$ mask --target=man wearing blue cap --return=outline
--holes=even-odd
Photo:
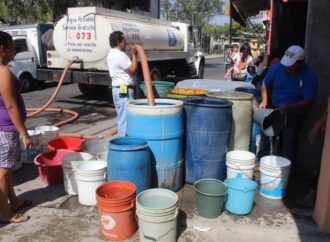
[[[304,62],[305,54],[303,48],[297,45],[293,45],[287,49],[281,61],[271,66],[262,83],[261,93],[262,95],[262,101],[260,104],[260,108],[278,108],[286,116],[284,128],[283,129],[279,136],[278,155],[285,157],[293,162],[295,157],[296,139],[299,126],[302,122],[303,113],[312,103],[316,97],[318,85],[318,80],[313,70]]]

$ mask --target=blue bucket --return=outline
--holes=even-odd
[[[151,188],[151,169],[150,152],[146,141],[138,138],[121,137],[110,140],[109,145],[109,149],[107,161],[108,163],[108,181],[119,180],[125,180],[134,183],[137,189],[137,194],[147,189]]]
[[[232,102],[218,98],[203,97],[203,98],[196,97],[194,98],[186,98],[184,101],[184,108],[186,116],[186,152],[185,156],[186,168],[186,183],[193,183],[198,180],[209,178],[224,181],[226,174],[226,154],[228,150],[232,121]]]
[[[138,100],[133,100],[128,103],[127,126],[127,135],[131,137],[137,137],[146,140],[151,151],[152,175],[152,183],[153,187],[165,188],[174,191],[179,190],[183,185],[183,157],[182,153],[183,137],[183,105],[182,101],[167,99],[155,99],[155,106],[148,106],[146,99],[142,99]]]
[[[225,205],[226,210],[233,214],[240,215],[245,215],[250,213],[252,209],[255,195],[257,187],[257,183],[250,179],[240,178],[232,178],[224,180],[227,187],[227,195]]]

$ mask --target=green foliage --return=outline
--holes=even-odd
[[[217,25],[214,25],[204,24],[202,28],[203,32],[207,35],[211,35],[212,36],[216,39],[220,38],[223,35],[229,35],[230,24],[226,23],[225,24],[221,26]],[[238,23],[234,21],[232,25],[232,36],[238,36],[243,34],[246,30],[247,29],[243,27]]]
[[[208,22],[212,18],[217,15],[221,12],[224,4],[224,0],[161,0],[161,14],[167,19],[173,21],[177,21],[189,23],[200,26]]]
[[[160,5],[160,11],[162,16],[167,20],[171,19],[170,18],[170,13],[173,7],[174,6],[173,1],[169,0],[161,0]]]
[[[23,24],[41,22],[48,22],[61,15],[66,14],[68,7],[79,6],[95,6],[99,1],[75,0],[2,0],[0,3],[0,16],[7,21],[12,23]]]

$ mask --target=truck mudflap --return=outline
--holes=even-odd
[[[91,85],[104,85],[108,86],[111,82],[111,80],[109,74],[105,72],[82,71],[75,70],[69,70],[66,75],[64,81],[64,82],[69,83],[79,83]],[[40,80],[49,81],[53,81],[58,82],[60,79],[63,72],[63,70],[61,69],[40,69],[38,70],[37,71],[37,79]]]

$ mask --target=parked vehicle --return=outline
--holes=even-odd
[[[14,60],[10,64],[11,69],[14,74],[22,81],[23,87],[23,91],[28,91],[32,90],[37,83],[37,70],[40,69],[47,68],[46,50],[45,47],[41,41],[41,37],[45,32],[51,28],[53,28],[53,24],[34,24],[32,25],[26,25],[4,26],[0,27],[0,30],[7,32],[12,35],[13,39],[14,46],[16,53]]]

